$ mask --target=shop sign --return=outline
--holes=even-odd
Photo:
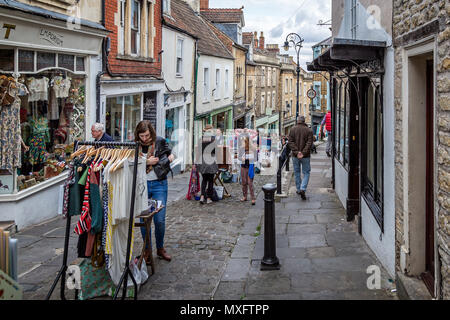
[[[9,39],[10,33],[11,35],[11,30],[14,30],[16,27],[16,25],[5,23],[3,25],[3,29],[6,29],[4,36],[4,39]]]
[[[63,37],[62,35],[43,28],[41,28],[39,33],[40,39],[44,40],[56,46],[62,47],[63,45]]]
[[[183,104],[185,100],[184,97],[184,93],[180,94],[177,94],[169,95],[168,104],[168,106]]]

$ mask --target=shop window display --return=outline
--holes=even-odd
[[[48,71],[35,74],[23,74],[17,80],[16,100],[18,117],[8,117],[12,121],[19,121],[19,135],[11,140],[15,145],[22,146],[17,159],[10,165],[6,166],[2,165],[2,169],[6,169],[10,172],[17,169],[17,184],[18,192],[60,174],[65,169],[66,161],[66,154],[70,153],[73,146],[74,139],[84,138],[84,125],[85,83],[84,76],[71,74],[64,70],[48,70]],[[3,129],[9,127],[8,122],[2,120]],[[47,56],[46,61],[51,61],[53,57]],[[26,61],[21,65],[26,69]],[[66,64],[70,64],[66,58]],[[2,149],[5,149],[3,141]],[[74,59],[72,55],[72,63]]]

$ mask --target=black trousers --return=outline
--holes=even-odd
[[[204,173],[206,174],[202,174],[201,193],[205,198],[212,198],[213,194],[213,184],[214,174],[210,174]]]

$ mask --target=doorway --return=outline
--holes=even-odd
[[[427,60],[426,63],[426,213],[425,266],[425,271],[422,275],[422,278],[430,293],[434,296],[435,272],[434,237],[434,189],[433,185],[434,177],[434,89],[433,60]]]

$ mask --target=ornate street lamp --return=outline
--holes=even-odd
[[[296,114],[296,123],[297,123],[299,115],[299,78],[300,72],[299,57],[300,51],[302,47],[302,43],[304,42],[304,39],[299,36],[299,35],[295,33],[291,33],[287,35],[284,45],[284,51],[288,51],[291,45],[293,46],[296,52],[297,56],[297,71],[296,69],[297,75],[297,95]]]

